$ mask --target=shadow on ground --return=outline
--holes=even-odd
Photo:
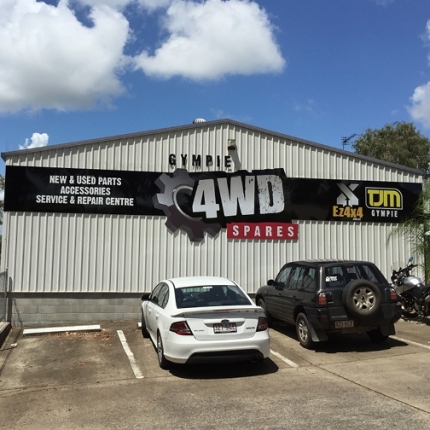
[[[170,366],[169,370],[171,374],[177,377],[187,379],[225,379],[249,377],[270,374],[277,372],[279,368],[270,358],[269,358],[257,363],[243,362],[216,364],[199,364],[179,365],[172,363]]]
[[[316,343],[314,348],[313,348],[316,353],[324,353],[329,354],[349,352],[363,352],[388,350],[395,347],[407,346],[407,344],[396,339],[390,338],[382,343],[378,343],[372,342],[366,333],[359,334],[354,333],[354,334],[329,334],[329,340],[325,342]],[[272,324],[271,330],[274,330],[286,336],[299,343],[296,332],[295,326],[277,321]]]

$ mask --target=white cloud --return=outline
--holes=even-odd
[[[407,108],[409,113],[414,120],[422,124],[425,128],[430,128],[430,82],[427,83],[415,88],[414,92],[411,98],[412,105]],[[426,32],[423,37],[426,42],[430,42],[430,20],[428,20],[426,26]],[[430,56],[428,56],[429,62],[430,66]]]
[[[294,108],[295,111],[305,111],[310,113],[314,112],[315,101],[311,99],[304,103],[295,103]]]
[[[59,0],[57,6],[36,0],[0,0],[0,114],[24,110],[35,111],[42,109],[71,110],[92,108],[99,103],[109,104],[111,99],[125,93],[125,71],[142,71],[148,75],[164,78],[180,76],[195,80],[216,79],[229,74],[247,75],[281,71],[286,64],[274,38],[274,29],[265,11],[252,0],[69,0]],[[162,16],[161,25],[168,39],[152,54],[146,50],[133,59],[124,55],[124,48],[141,34],[146,20]],[[128,5],[141,5],[148,13],[158,9],[159,15],[135,14],[129,23],[122,10]],[[140,45],[147,45],[147,40],[139,40]],[[137,29],[130,28],[131,22]]]
[[[202,3],[180,0],[175,0],[168,9],[164,24],[169,37],[153,55],[145,51],[135,58],[137,68],[141,68],[147,75],[165,78],[169,78],[177,75],[196,80],[217,79],[227,74],[238,74],[249,75],[257,73],[280,72],[286,64],[273,37],[273,28],[265,11],[259,7],[257,3],[246,0],[208,0]]]
[[[125,60],[122,52],[128,36],[128,23],[122,14],[103,5],[92,8],[90,16],[95,26],[88,28],[79,22],[65,0],[60,0],[57,7],[33,0],[1,0],[0,8],[0,112],[9,112],[24,109],[36,110],[43,108],[51,108],[62,110],[90,107],[96,102],[122,93],[123,88],[117,72]]]
[[[130,4],[138,4],[150,10],[154,10],[160,8],[168,6],[174,0],[76,0],[81,4],[92,7],[102,4],[121,10]]]
[[[394,2],[394,0],[375,0],[377,5],[384,6],[386,6]]]
[[[425,128],[430,128],[430,82],[421,86],[415,88],[413,96],[411,97],[412,105],[408,109],[409,113],[414,120],[420,122]]]
[[[23,146],[19,144],[19,149],[26,149],[44,147],[48,145],[49,135],[46,133],[33,133],[31,139],[25,139],[25,143]]]

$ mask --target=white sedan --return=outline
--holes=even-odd
[[[151,293],[142,294],[142,333],[144,337],[150,337],[157,351],[160,368],[168,368],[169,362],[180,363],[188,363],[245,361],[258,362],[268,357],[270,350],[270,340],[267,322],[264,310],[254,304],[241,287],[231,280],[221,277],[181,277],[164,280],[157,284]]]

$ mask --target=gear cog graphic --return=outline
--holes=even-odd
[[[204,222],[202,218],[192,217],[184,212],[180,207],[177,200],[179,193],[185,193],[191,196],[195,182],[189,175],[185,169],[176,169],[172,177],[164,173],[158,177],[155,183],[162,192],[153,196],[153,203],[155,208],[163,210],[167,217],[166,226],[173,232],[182,229],[188,234],[189,238],[192,242],[201,242],[204,238],[204,231],[213,237],[223,228],[220,224],[209,224]]]

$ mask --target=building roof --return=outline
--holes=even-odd
[[[274,131],[261,128],[229,119],[218,120],[201,122],[200,121],[185,125],[138,132],[120,135],[110,136],[80,141],[51,145],[43,147],[23,149],[1,153],[1,157],[5,161],[10,157],[30,153],[50,151],[60,148],[94,144],[118,140],[131,139],[138,137],[140,138],[152,135],[167,134],[184,130],[188,130],[205,128],[226,125],[242,128],[259,133],[264,134],[314,147],[317,149],[328,151],[342,155],[363,160],[375,164],[384,165],[388,167],[418,175],[424,176],[425,172],[421,170],[408,167],[377,159],[341,149],[295,137]]]

